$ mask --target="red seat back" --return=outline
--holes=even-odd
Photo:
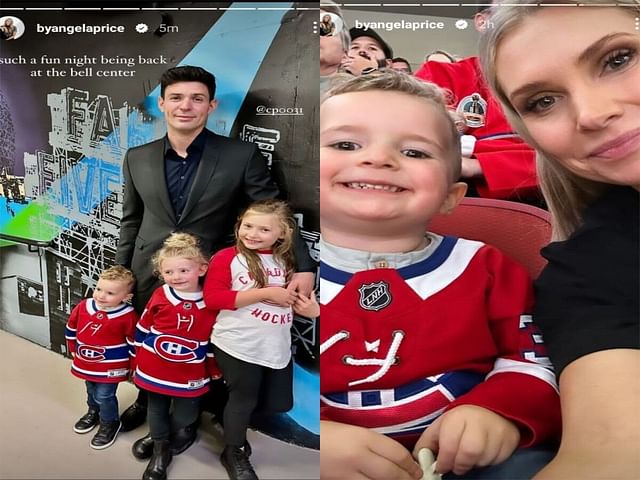
[[[530,273],[532,280],[537,277],[547,262],[540,254],[540,249],[549,243],[551,235],[550,213],[545,210],[525,204],[500,200],[465,197],[455,210],[450,215],[439,215],[432,219],[428,227],[430,231],[443,235],[448,235],[481,241],[496,247],[504,253],[524,266]]]

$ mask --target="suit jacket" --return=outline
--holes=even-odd
[[[279,196],[279,190],[271,177],[264,158],[255,144],[224,137],[207,130],[207,136],[199,165],[181,219],[177,219],[170,200],[165,177],[164,154],[164,138],[128,150],[123,163],[124,195],[119,244],[116,253],[116,263],[129,267],[135,273],[137,281],[134,302],[137,311],[141,312],[155,289],[161,284],[154,274],[151,259],[154,253],[160,249],[165,239],[174,231],[184,231],[198,236],[205,254],[210,255],[233,242],[233,227],[241,210],[253,201]],[[302,238],[298,238],[296,248],[299,271],[313,271],[315,267]]]

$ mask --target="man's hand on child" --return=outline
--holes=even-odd
[[[452,472],[460,476],[475,467],[481,467],[500,463],[507,459],[517,447],[520,441],[520,434],[516,425],[507,419],[487,409],[471,405],[461,405],[445,413],[423,432],[414,449],[414,456],[422,448],[427,448],[438,453],[436,470],[440,473]]]
[[[293,306],[294,312],[299,315],[309,318],[317,318],[320,314],[320,308],[317,302],[316,296],[313,290],[308,297],[302,294],[303,293],[298,293],[297,299]]]
[[[279,305],[284,306],[292,306],[295,302],[297,298],[297,293],[293,290],[286,289],[282,287],[266,287],[265,289],[266,299],[271,301]]]
[[[322,421],[320,438],[321,443],[320,472],[322,480],[342,479],[357,480],[385,480],[389,479],[406,480],[412,479],[419,480],[422,476],[422,470],[405,447],[391,438],[365,428],[333,422]]]
[[[298,272],[293,274],[287,286],[287,290],[296,291],[308,297],[313,290],[315,281],[315,274],[312,272]]]

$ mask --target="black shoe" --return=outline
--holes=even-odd
[[[135,402],[123,412],[120,418],[122,425],[121,431],[125,432],[133,430],[144,424],[146,420],[147,411],[147,407],[136,402]]]
[[[226,446],[223,451],[220,458],[222,464],[225,468],[231,480],[259,480],[250,462],[246,451],[242,448],[234,446]]]
[[[154,443],[150,433],[145,436],[141,438],[134,442],[132,446],[132,452],[134,457],[140,460],[144,460],[148,459],[152,456]]]
[[[89,408],[88,412],[79,419],[75,424],[73,430],[77,433],[82,434],[87,433],[94,429],[99,422],[99,414],[98,410],[93,408]]]
[[[180,429],[173,434],[171,440],[171,453],[174,455],[178,455],[183,452],[191,446],[195,441],[197,437],[197,433],[198,421],[194,424],[190,425]]]
[[[144,480],[167,480],[167,469],[172,459],[169,440],[154,441],[153,453],[151,458],[142,478]]]
[[[95,434],[90,443],[91,447],[95,449],[105,449],[113,444],[117,435],[121,428],[121,422],[118,420],[111,422],[101,422],[97,433]]]

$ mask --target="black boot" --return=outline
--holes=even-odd
[[[150,433],[145,436],[135,441],[132,447],[132,452],[134,457],[140,460],[144,460],[148,459],[152,456],[154,443]]]
[[[123,412],[120,418],[122,425],[121,431],[125,432],[133,430],[138,427],[145,423],[146,419],[147,411],[147,407],[137,402],[135,402]]]
[[[191,446],[195,442],[197,435],[197,430],[199,422],[194,423],[178,430],[172,435],[171,442],[171,452],[173,455],[177,455],[183,452]]]
[[[220,458],[222,464],[225,468],[231,480],[259,480],[249,460],[247,453],[244,448],[233,446],[226,446],[223,451]]]
[[[172,459],[172,455],[170,449],[170,444],[169,440],[162,440],[160,441],[154,441],[153,452],[152,456],[144,473],[142,479],[145,480],[167,480],[167,469]]]

